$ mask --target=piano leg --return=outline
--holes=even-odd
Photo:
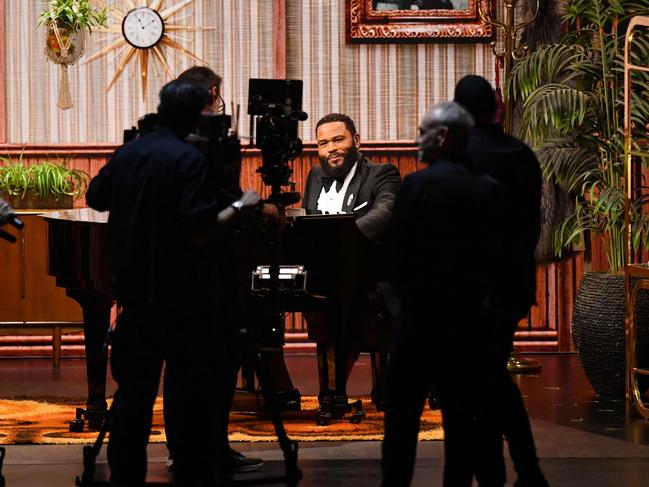
[[[112,300],[110,296],[106,295],[75,290],[68,290],[67,294],[78,302],[82,308],[84,324],[84,334],[88,391],[88,397],[85,410],[82,414],[87,418],[90,429],[100,429],[107,409],[106,396],[107,352],[104,348],[106,337],[110,324],[110,313],[112,305]]]

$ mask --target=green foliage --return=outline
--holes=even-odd
[[[51,196],[57,199],[66,195],[72,196],[76,199],[84,195],[89,181],[89,175],[82,170],[68,168],[68,161],[57,162],[47,161],[26,166],[21,157],[16,163],[9,158],[0,158],[0,190],[11,195],[23,197],[30,194],[38,198],[42,198]]]
[[[624,158],[624,35],[628,19],[635,15],[649,15],[649,0],[570,0],[566,8],[564,19],[570,29],[559,44],[543,46],[515,64],[507,82],[508,93],[521,101],[523,120],[518,134],[533,144],[547,180],[563,185],[576,200],[575,212],[554,229],[554,246],[557,254],[580,239],[583,231],[589,230],[603,236],[611,271],[615,272],[623,268],[625,251],[624,236],[625,169]],[[634,140],[647,140],[646,129],[649,125],[649,73],[641,72],[633,76],[632,115]],[[649,188],[640,188],[630,211],[632,221],[632,242],[634,250],[649,245],[649,215],[641,211],[641,206],[649,201],[641,194]],[[641,32],[636,35],[632,53],[634,64],[649,65],[649,34]],[[640,151],[637,142],[633,149]]]
[[[49,8],[41,12],[39,21],[39,25],[55,22],[62,26],[75,30],[85,30],[92,31],[93,28],[102,27],[107,27],[108,20],[107,7],[100,7],[93,5],[93,0],[51,0],[49,3]]]

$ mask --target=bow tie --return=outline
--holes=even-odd
[[[325,191],[329,191],[335,180],[336,183],[336,191],[339,192],[344,184],[344,180],[338,180],[331,176],[326,176],[322,178],[323,188],[324,186]]]

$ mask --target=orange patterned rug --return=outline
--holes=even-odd
[[[0,399],[0,444],[88,444],[95,440],[97,432],[72,433],[68,431],[69,421],[74,418],[76,408],[80,403],[53,401],[16,400]],[[360,424],[353,424],[345,420],[332,421],[328,426],[317,426],[315,422],[315,413],[318,406],[315,396],[302,396],[302,411],[284,413],[283,417],[289,436],[293,439],[301,441],[381,440],[383,436],[383,413],[377,411],[366,397],[363,402],[367,415]],[[233,412],[230,418],[230,441],[275,441],[274,430],[269,420],[261,414]],[[420,440],[442,440],[443,436],[440,413],[426,408],[421,420]],[[151,442],[162,442],[166,441],[162,417],[162,399],[158,398],[155,406]]]

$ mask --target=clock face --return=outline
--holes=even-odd
[[[125,16],[122,22],[122,33],[127,42],[136,48],[141,49],[151,48],[161,40],[164,34],[164,21],[158,12],[148,7],[139,7],[128,12]]]

